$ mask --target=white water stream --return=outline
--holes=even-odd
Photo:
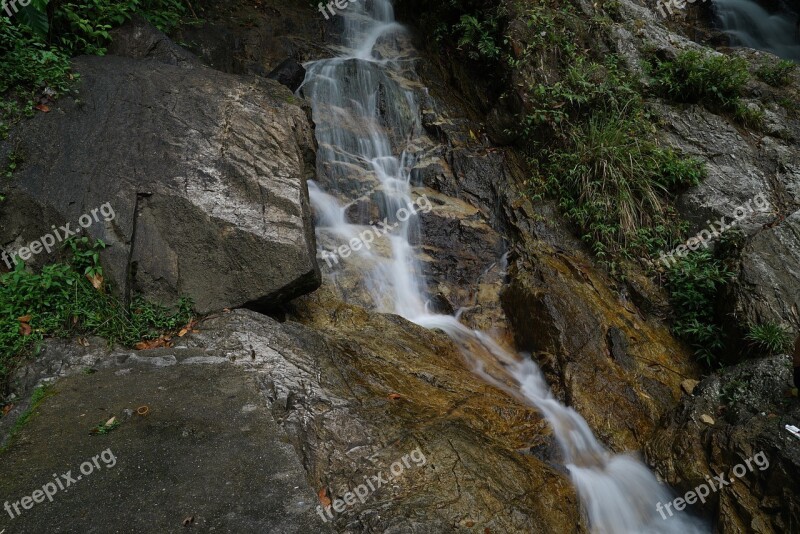
[[[770,13],[755,0],[714,0],[716,23],[732,40],[732,44],[740,46],[768,51],[784,58],[800,62],[800,33],[797,16],[786,11],[782,13]]]
[[[310,98],[317,130],[319,183],[309,184],[312,205],[316,212],[318,236],[346,245],[369,227],[348,222],[348,208],[366,194],[380,203],[380,218],[387,217],[394,227],[383,250],[362,248],[339,262],[360,261],[364,282],[378,311],[397,314],[425,327],[442,329],[459,345],[469,366],[481,378],[541,412],[552,427],[594,533],[673,533],[688,534],[708,531],[684,511],[664,521],[656,510],[656,504],[670,502],[674,497],[635,456],[610,454],[596,439],[585,420],[571,408],[562,404],[554,397],[535,363],[527,356],[510,353],[484,333],[467,328],[454,317],[430,313],[426,307],[425,283],[412,246],[418,237],[419,217],[415,214],[396,216],[402,207],[408,209],[414,197],[410,180],[410,169],[421,154],[413,140],[423,135],[413,84],[413,59],[402,27],[396,23],[390,0],[371,0],[368,12],[361,0],[351,4],[343,13],[344,43],[337,57],[308,63],[306,79],[301,91]]]

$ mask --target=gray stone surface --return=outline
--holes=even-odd
[[[0,503],[17,501],[53,480],[53,474],[71,473],[76,482],[54,494],[52,502],[39,503],[12,519],[5,510],[0,518],[0,528],[12,533],[71,532],[100,533],[187,532],[296,533],[327,532],[327,527],[316,513],[317,497],[306,481],[304,471],[286,437],[266,407],[254,375],[232,366],[178,365],[176,357],[166,367],[163,360],[143,354],[92,374],[77,374],[57,382],[29,422],[13,440],[10,450],[0,456]],[[90,429],[115,415],[122,424],[106,435],[90,435]],[[109,448],[90,474],[81,474],[81,465]],[[145,405],[150,408],[146,417],[135,414],[136,408]],[[190,528],[182,526],[185,519],[192,518]]]
[[[74,230],[80,216],[109,203],[115,215],[112,221],[101,216],[81,233],[104,240],[111,247],[103,254],[106,276],[125,296],[136,291],[158,300],[173,301],[179,294],[192,296],[200,312],[245,305],[270,307],[317,288],[321,278],[315,260],[315,245],[305,180],[315,174],[315,146],[310,121],[289,90],[273,81],[228,75],[204,67],[186,68],[151,60],[110,56],[77,58],[74,69],[81,75],[79,99],[61,99],[57,109],[24,122],[14,131],[6,146],[26,156],[27,163],[14,175],[14,184],[0,208],[0,246],[13,251],[42,235],[42,229],[69,222]],[[38,262],[53,261],[52,255],[42,253],[34,259]]]

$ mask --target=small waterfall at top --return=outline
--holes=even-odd
[[[671,494],[639,460],[627,455],[612,455],[595,438],[585,420],[571,408],[563,405],[554,397],[535,363],[528,357],[510,353],[483,332],[468,329],[454,317],[429,313],[425,301],[425,283],[415,256],[414,243],[419,241],[419,218],[413,208],[414,198],[409,172],[425,148],[414,144],[424,136],[414,90],[424,90],[413,74],[414,52],[404,39],[404,29],[396,23],[390,0],[351,3],[343,13],[343,44],[336,57],[307,63],[307,76],[301,91],[310,97],[317,130],[319,183],[309,183],[310,197],[316,213],[318,238],[336,247],[349,242],[371,228],[348,219],[368,217],[360,205],[367,198],[379,207],[380,216],[373,219],[387,218],[391,229],[384,244],[353,249],[353,256],[336,261],[357,263],[376,310],[397,314],[425,327],[443,330],[459,345],[469,366],[481,378],[540,411],[552,427],[594,532],[608,533],[690,533],[707,531],[684,511],[662,520],[655,505],[673,500]]]
[[[797,14],[792,11],[788,6],[781,4],[781,12],[771,13],[755,0],[713,0],[715,16],[715,22],[719,29],[729,36],[732,45],[741,46],[768,51],[784,58],[800,62],[800,21]]]

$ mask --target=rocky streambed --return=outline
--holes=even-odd
[[[446,335],[374,310],[356,260],[332,268],[316,255],[318,246],[337,245],[336,237],[314,229],[306,182],[337,179],[316,164],[317,145],[308,101],[265,75],[287,58],[305,61],[328,57],[343,30],[339,18],[325,23],[313,7],[266,2],[255,5],[225,5],[211,11],[205,28],[184,30],[191,54],[140,20],[118,31],[109,57],[77,59],[80,96],[62,99],[55,111],[22,123],[8,142],[32,155],[14,178],[0,207],[0,243],[21,245],[107,201],[118,216],[86,231],[112,245],[102,261],[122,294],[141,293],[163,301],[188,293],[207,317],[171,346],[147,351],[107,346],[102,340],[48,341],[37,359],[17,374],[15,408],[0,423],[4,435],[17,416],[34,407],[34,415],[0,459],[0,497],[14,501],[41,486],[38,464],[59,473],[110,447],[120,462],[57,500],[0,522],[12,532],[37,532],[61,520],[63,531],[126,532],[205,530],[248,532],[590,532],[551,429],[538,412],[482,381],[467,368],[458,349]],[[558,399],[579,411],[601,442],[613,452],[642,451],[659,476],[681,493],[763,449],[771,468],[721,491],[693,512],[721,532],[789,532],[798,528],[798,443],[781,428],[797,420],[797,401],[782,399],[789,380],[786,357],[755,362],[687,389],[686,382],[703,378],[688,349],[672,336],[664,319],[667,301],[645,276],[620,282],[599,267],[551,202],[530,200],[522,155],[498,139],[505,110],[482,109],[462,67],[427,52],[417,55],[410,40],[406,48],[417,73],[402,80],[414,93],[421,109],[407,110],[383,94],[387,122],[401,122],[403,113],[420,112],[420,129],[409,142],[425,155],[413,164],[414,195],[425,195],[433,209],[421,215],[417,252],[435,312],[461,312],[462,323],[486,331],[511,349],[531,353]],[[700,223],[765,190],[776,210],[747,228],[741,272],[728,303],[740,315],[797,320],[800,279],[794,267],[800,246],[796,119],[783,111],[765,87],[753,86],[751,101],[765,109],[769,127],[765,133],[746,132],[700,107],[676,108],[664,102],[663,139],[707,161],[711,177],[682,197],[683,210]],[[618,52],[634,63],[645,34],[667,53],[696,44],[667,29],[637,3],[624,1],[616,30]],[[415,449],[424,453],[425,464],[414,464],[330,517],[317,514],[377,475],[392,476],[392,465]],[[380,188],[350,169],[364,202],[349,207],[348,217],[372,221]],[[113,416],[122,423],[109,435],[87,437],[92,426]],[[136,522],[108,523],[108,514],[125,514],[119,503],[136,503]],[[32,407],[29,396],[41,381],[52,383],[49,396]],[[740,408],[722,408],[744,383]],[[197,447],[211,448],[193,462],[183,461]],[[173,484],[190,479],[217,497],[209,500],[194,484]],[[144,404],[151,410],[145,418],[134,411]],[[152,476],[131,476],[144,466]]]

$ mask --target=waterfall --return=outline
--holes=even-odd
[[[746,47],[768,51],[784,58],[800,62],[800,27],[798,27],[798,15],[791,11],[785,6],[782,12],[770,13],[755,0],[714,0],[715,23],[730,39],[732,45]]]
[[[318,181],[309,185],[322,257],[372,231],[363,204],[378,205],[380,216],[391,228],[380,246],[353,247],[353,255],[340,261],[356,261],[376,311],[394,313],[420,325],[445,331],[460,348],[468,365],[479,377],[540,412],[551,425],[593,531],[605,533],[688,533],[708,531],[685,511],[663,520],[656,510],[656,504],[672,501],[672,495],[639,460],[630,455],[612,455],[596,439],[585,420],[575,411],[555,399],[538,368],[529,356],[510,353],[484,333],[467,328],[456,317],[430,313],[425,303],[426,285],[413,248],[419,239],[419,198],[411,187],[410,170],[426,149],[421,123],[420,110],[415,94],[422,89],[414,73],[414,55],[402,26],[396,23],[390,0],[351,3],[341,14],[343,46],[336,48],[337,57],[306,63],[307,76],[300,90],[310,98],[318,143]],[[332,251],[325,250],[323,243],[333,243]]]

